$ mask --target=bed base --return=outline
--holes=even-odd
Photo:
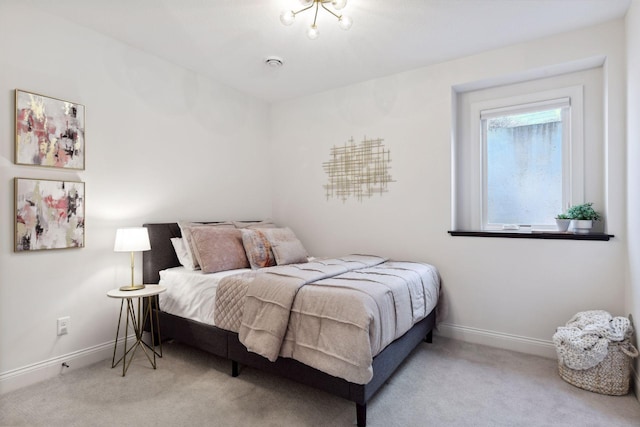
[[[389,345],[373,359],[373,379],[365,385],[352,383],[330,375],[289,358],[279,358],[274,363],[255,353],[250,352],[240,341],[236,333],[160,311],[158,315],[162,340],[173,339],[231,361],[231,376],[239,376],[242,364],[296,381],[355,402],[358,427],[366,427],[367,403],[422,340],[431,343],[436,318],[434,309],[427,317],[416,324],[409,331]],[[160,224],[144,224],[149,230],[152,251],[143,252],[143,283],[158,283],[160,270],[180,265],[170,242],[170,237],[180,237],[180,230],[176,223],[164,223]]]
[[[433,329],[435,324],[435,311],[418,323],[402,337],[393,342],[373,359],[373,379],[365,385],[352,383],[330,375],[289,358],[280,358],[273,362],[255,353],[250,352],[238,339],[239,334],[159,311],[161,340],[172,339],[224,358],[231,361],[231,375],[236,377],[240,374],[242,366],[248,366],[302,383],[354,402],[356,406],[357,427],[366,427],[366,405],[371,398],[385,383],[420,342],[431,342]]]

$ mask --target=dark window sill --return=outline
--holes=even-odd
[[[576,234],[568,232],[540,232],[536,231],[528,232],[516,232],[494,231],[447,231],[451,236],[484,237],[515,238],[534,239],[547,239],[570,240],[608,241],[616,236],[602,233],[580,234]]]

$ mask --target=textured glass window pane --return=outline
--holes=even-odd
[[[554,109],[538,112],[503,116],[486,120],[487,187],[486,191],[487,223],[492,224],[549,225],[554,224],[554,216],[562,210],[562,132],[561,109]]]

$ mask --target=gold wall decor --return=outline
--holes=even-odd
[[[344,203],[349,197],[354,197],[361,201],[365,197],[370,197],[374,194],[381,194],[388,191],[388,183],[394,182],[389,172],[390,166],[390,151],[384,147],[382,138],[372,139],[365,138],[360,142],[356,144],[352,138],[341,147],[334,146],[331,150],[330,161],[323,163],[323,167],[328,176],[328,183],[324,187],[327,199],[332,197],[341,198]]]

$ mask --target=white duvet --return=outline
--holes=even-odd
[[[167,290],[159,295],[160,307],[164,312],[214,326],[214,314],[216,290],[221,279],[227,276],[252,271],[248,269],[240,269],[208,274],[204,274],[199,270],[193,271],[180,266],[160,271],[160,280],[159,284],[165,286]]]

